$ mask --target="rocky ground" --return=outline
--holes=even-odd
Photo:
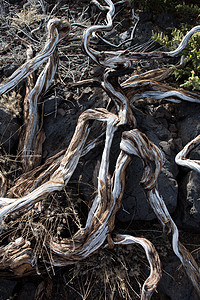
[[[199,105],[192,103],[172,103],[140,99],[132,107],[137,123],[137,128],[162,150],[164,154],[164,165],[159,178],[159,190],[173,218],[180,230],[180,240],[193,255],[200,266],[200,197],[200,175],[194,171],[176,166],[174,157],[186,144],[200,133],[200,126]],[[48,265],[46,275],[40,275],[18,279],[7,278],[2,272],[0,282],[0,299],[71,299],[139,299],[141,285],[149,271],[147,262],[143,252],[139,247],[127,246],[118,247],[113,250],[102,250],[86,260],[68,268],[52,270]],[[70,83],[95,76],[101,78],[102,74],[101,68],[94,65],[82,52],[80,42],[70,46],[61,45],[59,49],[60,62],[58,76],[40,104],[44,111],[44,128],[46,139],[43,145],[43,161],[67,147],[73,134],[79,116],[86,108],[105,107],[108,100],[107,96],[99,87],[76,88],[70,87]],[[142,161],[138,158],[134,158],[128,171],[127,178],[127,183],[122,206],[117,214],[115,231],[146,237],[154,244],[161,258],[163,274],[157,290],[151,299],[169,299],[194,300],[198,298],[179,261],[173,253],[169,239],[162,229],[147,201],[144,191],[140,184],[143,171]],[[19,133],[23,125],[22,109],[20,102],[24,95],[25,82],[16,88],[15,95],[11,94],[3,99],[0,115],[1,166],[6,170],[10,186],[22,169],[16,155]],[[96,176],[101,156],[102,145],[81,159],[67,189],[67,193],[80,200],[85,213],[84,203],[90,199],[97,186]],[[38,51],[45,40],[44,32],[38,31],[38,35],[31,35],[27,28],[23,28],[22,24],[12,21],[23,8],[26,1],[8,1],[1,0],[0,9],[2,24],[0,31],[1,36],[0,49],[11,43],[14,37],[24,39],[30,42],[30,38],[38,39],[38,43],[32,41],[34,46],[34,50]],[[172,13],[160,12],[146,12],[142,10],[137,10],[140,20],[137,27],[134,39],[123,47],[138,47],[139,44],[152,49],[159,46],[150,41],[152,30],[161,30],[167,32],[167,28],[175,26],[179,22]],[[97,15],[93,8],[87,8],[89,1],[61,1],[57,7],[53,1],[42,1],[43,5],[37,13],[44,14],[41,8],[46,8],[46,15],[64,16],[69,19],[71,23],[77,23],[88,26]],[[22,64],[26,57],[22,43],[16,42],[0,53],[0,73],[2,80],[11,75],[14,70]],[[131,12],[131,0],[126,8],[119,5],[115,28],[112,33],[106,33],[106,38],[111,39],[113,43],[120,43],[125,41],[129,35],[133,20],[130,16]],[[119,129],[116,135],[111,152],[111,171],[119,151],[119,145],[121,133]],[[200,152],[198,148],[190,154],[193,159],[200,159]],[[107,45],[94,39],[93,43],[105,50]],[[74,32],[80,37],[84,29],[75,26]],[[160,62],[155,61],[154,64],[159,66]]]

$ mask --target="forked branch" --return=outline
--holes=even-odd
[[[82,45],[85,52],[94,62],[109,69],[105,69],[103,82],[99,84],[107,93],[113,105],[111,111],[104,108],[89,109],[83,112],[79,117],[75,131],[68,148],[46,161],[42,167],[31,156],[41,144],[41,139],[37,137],[40,127],[38,112],[38,101],[48,89],[56,71],[57,61],[56,46],[68,33],[71,27],[67,21],[55,19],[48,21],[48,38],[45,46],[35,57],[31,58],[8,78],[0,87],[0,94],[8,92],[22,80],[34,72],[43,62],[47,62],[36,83],[27,94],[25,114],[25,128],[24,141],[21,139],[21,148],[26,171],[16,183],[4,198],[5,177],[1,175],[1,186],[0,211],[1,229],[5,232],[4,221],[5,216],[18,212],[18,219],[25,209],[34,209],[34,205],[40,201],[45,201],[48,196],[64,189],[74,172],[81,156],[88,152],[97,145],[97,141],[102,135],[87,143],[88,136],[94,120],[105,123],[105,139],[98,176],[97,193],[94,197],[84,226],[80,228],[71,238],[64,238],[60,241],[53,237],[48,236],[43,242],[43,246],[51,252],[51,259],[44,253],[44,261],[54,266],[64,266],[84,259],[103,247],[112,247],[116,244],[139,244],[144,248],[150,267],[150,274],[143,286],[141,299],[150,299],[161,277],[161,267],[158,254],[151,242],[143,238],[134,237],[127,235],[113,235],[116,213],[121,206],[126,183],[126,171],[134,154],[142,159],[144,169],[141,184],[144,188],[150,205],[163,226],[172,234],[172,246],[175,253],[179,258],[195,288],[200,296],[200,279],[198,267],[192,256],[179,241],[179,232],[167,209],[163,200],[158,191],[157,182],[162,166],[163,159],[161,150],[152,143],[145,135],[136,129],[136,121],[130,106],[130,101],[134,101],[140,97],[151,97],[156,100],[165,98],[176,102],[183,100],[200,103],[199,94],[173,89],[161,82],[172,74],[173,69],[161,68],[133,76],[120,85],[119,76],[129,72],[128,68],[134,68],[136,60],[150,59],[176,56],[185,48],[191,35],[200,30],[200,26],[196,26],[188,33],[175,51],[169,52],[156,51],[148,52],[110,51],[101,51],[95,50],[89,45],[92,34],[104,30],[111,30],[115,11],[114,5],[111,0],[105,0],[106,6],[102,6],[96,2],[101,10],[107,10],[106,25],[95,25],[90,27],[84,32]],[[17,276],[21,276],[33,269],[32,265],[36,255],[30,241],[21,237],[0,247],[0,269],[11,269]],[[131,130],[123,132],[120,147],[120,153],[117,159],[114,171],[112,175],[109,168],[111,147],[115,133],[121,125],[128,125]],[[179,153],[176,158],[177,163],[191,168],[200,172],[199,162],[186,159],[189,153],[199,142],[199,135]],[[87,81],[88,85],[92,81]]]

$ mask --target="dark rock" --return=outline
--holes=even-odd
[[[176,132],[177,132],[177,126],[176,128],[175,124],[169,124],[169,131],[173,133]]]
[[[171,173],[166,170],[168,169],[162,168],[161,172],[158,179],[158,188],[159,192],[163,199],[170,213],[173,213],[175,210],[177,206],[177,202],[178,186],[177,182]]]
[[[11,153],[13,151],[17,148],[17,146],[19,135],[19,131],[20,127],[18,119],[14,118],[13,118],[12,114],[8,112],[2,108],[0,108],[0,140],[1,146],[7,153]]]
[[[179,133],[181,137],[183,144],[184,145],[191,141],[193,139],[200,134],[200,116],[197,112],[192,116],[188,116],[183,122],[179,123]]]
[[[51,97],[47,99],[43,102],[44,104],[44,116],[47,116],[49,114],[54,114],[55,116],[57,109],[57,108],[60,104],[62,100],[60,99],[62,98],[56,97]]]
[[[34,297],[36,290],[36,286],[35,284],[31,282],[28,282],[23,285],[22,286],[18,293],[17,299],[20,300],[25,300],[23,299],[29,300],[33,300],[34,298]]]
[[[177,138],[173,140],[174,144],[173,142],[174,147],[173,145],[174,149],[176,149],[177,152],[180,152],[181,151],[183,147],[182,140],[179,138]]]
[[[163,151],[164,159],[164,164],[158,179],[158,189],[160,194],[163,198],[170,212],[171,213],[175,211],[177,204],[178,186],[175,178],[179,172],[174,160],[176,153],[172,148],[173,140],[170,132],[157,120],[150,115],[146,115],[134,108],[134,114],[137,121],[137,126],[142,132],[146,134],[149,139]],[[154,213],[148,202],[144,189],[140,184],[143,172],[143,166],[141,158],[134,157],[127,171],[127,180],[123,200],[123,205],[117,213],[117,218],[123,222],[129,222],[132,220],[151,220],[156,218]]]
[[[46,109],[45,107],[44,124],[44,128],[46,139],[43,145],[43,152],[48,153],[47,157],[55,154],[64,149],[67,149],[75,130],[77,124],[78,118],[82,112],[89,108],[93,107],[103,107],[102,101],[104,101],[103,97],[104,97],[101,89],[97,88],[91,93],[90,89],[82,94],[79,99],[72,99],[70,94],[66,100],[62,100],[58,98],[53,97],[46,100],[45,103]],[[99,97],[99,89],[101,93]],[[78,107],[77,102],[80,102]]]
[[[176,212],[176,221],[179,226],[180,227],[186,230],[192,230],[200,232],[200,196],[199,198],[200,190],[200,176],[198,172],[192,171],[188,168],[184,167],[179,167],[180,172],[179,177],[179,187],[178,206]],[[194,103],[181,103],[177,109],[177,124],[179,140],[179,151],[188,143],[193,139],[200,134],[200,126],[199,105]],[[197,147],[189,153],[188,158],[200,160],[200,151],[199,147]]]
[[[174,18],[172,14],[162,13],[154,16],[154,21],[155,19],[156,23],[160,28],[165,30],[166,29],[171,28],[175,26],[175,23]]]
[[[194,288],[191,283],[191,282],[188,278],[183,269],[183,267],[180,267],[180,261],[175,257],[168,257],[166,261],[163,263],[162,268],[163,272],[162,273],[162,277],[158,285],[158,290],[159,294],[161,293],[170,298],[163,298],[166,299],[187,300],[198,300],[199,298],[196,293]]]
[[[153,24],[150,22],[148,23],[138,23],[138,26],[136,27],[135,36],[133,42],[133,46],[137,44],[142,44],[146,42],[150,39],[151,39],[152,35],[152,31],[154,30]]]
[[[163,140],[168,141],[171,137],[171,133],[167,130],[165,126],[162,125],[164,124],[160,124],[159,126],[158,124],[155,130],[155,133],[160,140]]]
[[[117,218],[122,222],[129,222],[132,220],[152,220],[156,217],[152,209],[149,204],[144,190],[140,183],[142,177],[143,171],[143,165],[141,159],[137,157],[133,157],[132,161],[128,169],[127,173],[126,186],[123,198],[123,204],[117,214]],[[170,212],[172,212],[176,209],[177,201],[177,196],[178,190],[177,183],[172,174],[163,168],[159,176],[158,183],[158,189],[166,204]]]
[[[127,31],[130,27],[130,21],[126,18],[124,18],[121,22],[122,27],[126,29]]]
[[[143,23],[147,22],[152,21],[153,14],[150,12],[139,12],[139,19],[141,23]]]
[[[179,205],[177,211],[177,221],[180,227],[186,230],[192,230],[200,233],[200,178],[199,173],[198,173],[194,171],[191,171],[187,173],[187,175],[181,180],[180,184],[179,193]]]
[[[149,204],[148,204],[146,196],[144,190],[140,184],[140,181],[142,177],[143,171],[143,164],[141,159],[137,157],[133,157],[132,161],[129,167],[128,166],[126,181],[126,186],[123,198],[123,203],[120,209],[117,214],[117,218],[122,222],[129,222],[132,220],[150,220],[156,217],[155,216]]]
[[[0,300],[5,300],[10,299],[12,298],[14,289],[17,283],[16,281],[6,280],[1,280],[0,283]]]
[[[79,116],[81,112],[79,110],[78,114],[71,114],[71,110],[67,110],[65,115],[63,116],[57,113],[49,115],[44,118],[44,128],[46,139],[43,145],[43,151],[46,151],[51,156],[57,153],[62,150],[67,148],[73,135],[76,125],[78,117]]]
[[[72,187],[76,189],[76,195],[78,190],[78,195],[84,202],[87,206],[86,208],[88,211],[88,205],[90,205],[90,202],[93,201],[97,191],[97,185],[98,179],[97,181],[98,176],[101,158],[101,154],[103,150],[103,147],[98,147],[98,148],[90,151],[89,154],[81,158],[73,175],[68,185],[70,189]]]
[[[200,121],[199,108],[199,104],[191,103],[183,103],[178,106],[177,111],[177,117],[178,121],[177,125],[179,137],[181,138],[183,145],[184,146],[198,135],[200,134]]]
[[[3,72],[6,77],[8,77],[14,73],[14,71],[20,66],[12,64],[8,64],[4,66],[3,71]]]
[[[192,160],[200,160],[200,145],[198,145],[189,153],[188,157]]]
[[[161,105],[155,110],[155,111],[153,115],[155,118],[164,118],[168,120],[171,118],[171,113],[166,108]]]

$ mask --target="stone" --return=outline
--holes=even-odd
[[[152,21],[153,14],[150,12],[141,11],[140,13],[139,11],[139,18],[141,23],[149,22]]]
[[[156,108],[156,109],[153,115],[155,118],[166,118],[168,121],[171,117],[171,114],[164,106],[160,105]]]
[[[154,21],[155,19],[156,23],[160,28],[165,30],[169,28],[173,28],[175,26],[175,22],[174,18],[172,14],[162,13],[159,14],[154,16]]]
[[[138,26],[136,27],[134,40],[132,45],[141,45],[150,40],[152,36],[152,32],[154,29],[153,24],[150,22],[146,23],[138,23]]]
[[[192,230],[196,232],[200,232],[200,196],[200,174],[188,168],[184,167],[179,167],[179,173],[178,177],[179,181],[179,188],[178,205],[175,216],[175,220],[179,226],[181,228],[185,230]],[[178,138],[179,139],[175,140],[177,145],[178,145],[179,151],[188,143],[193,139],[200,134],[200,123],[199,108],[199,104],[193,103],[181,103],[177,108],[177,113],[176,111],[177,119]],[[189,159],[200,159],[200,150],[199,145],[187,155]]]
[[[181,103],[177,108],[177,113],[176,111],[177,118],[177,122],[178,134],[182,141],[183,146],[184,146],[193,139],[200,134],[200,121],[199,108],[199,104],[193,103]]]
[[[145,133],[150,140],[163,151],[164,163],[158,179],[158,189],[160,194],[163,198],[170,212],[173,213],[177,206],[178,187],[176,177],[178,173],[178,169],[174,161],[176,153],[172,148],[173,140],[171,133],[156,119],[149,115],[146,115],[137,109],[134,109],[134,114],[137,121],[137,127],[141,132]],[[143,172],[143,164],[141,159],[133,156],[132,161],[127,171],[126,186],[123,198],[123,204],[116,215],[120,222],[129,222],[132,220],[151,220],[157,218],[149,204],[144,190],[140,183]]]
[[[143,167],[142,160],[137,157],[133,157],[132,161],[128,169],[127,173],[127,177],[126,186],[123,198],[123,203],[120,209],[117,214],[117,218],[122,222],[129,222],[132,220],[151,220],[156,218],[155,214],[149,204],[144,190],[140,183],[142,177],[143,171]],[[177,203],[177,198],[178,188],[177,183],[172,174],[167,172],[163,167],[159,176],[158,183],[158,189],[160,194],[163,198],[166,204],[168,209],[171,213],[175,211]]]
[[[12,299],[13,294],[15,287],[17,284],[17,282],[16,281],[6,280],[1,280],[0,283],[0,300]]]
[[[177,222],[179,226],[180,227],[186,230],[192,230],[196,232],[200,232],[200,174],[194,171],[189,171],[183,178],[180,182],[179,195],[179,204],[176,215]]]
[[[59,108],[58,111],[58,115],[59,113],[62,117],[65,116],[66,113],[64,109],[63,108]]]
[[[14,64],[6,64],[3,69],[3,72],[6,77],[7,77],[11,76],[14,72],[19,66]]]
[[[30,300],[34,299],[34,297],[36,290],[36,285],[32,282],[26,282],[23,286],[22,284],[21,290],[20,288],[18,294],[17,299],[22,300],[27,299],[25,300]]]
[[[159,293],[165,296],[166,297],[161,299],[167,299],[188,300],[197,300],[199,299],[191,282],[188,278],[184,270],[180,265],[180,261],[174,256],[170,256],[166,258],[165,262],[162,261],[162,277],[158,285],[157,289]]]
[[[18,143],[20,126],[19,121],[18,119],[13,117],[11,113],[2,108],[0,108],[0,144],[1,149],[4,149],[6,153],[13,153],[17,148]]]
[[[44,142],[43,147],[43,151],[47,151],[45,152],[50,154],[48,155],[50,156],[54,155],[60,151],[67,148],[73,135],[76,125],[78,117],[79,116],[81,112],[80,111],[76,114],[74,115],[70,113],[69,109],[64,116],[61,115],[57,113],[53,114],[46,115],[44,118],[44,128],[46,139]]]
[[[131,31],[129,28],[127,31],[120,33],[118,39],[119,37],[119,44],[123,43],[128,40],[131,38]],[[125,46],[126,44],[126,48],[127,47],[131,45],[131,41],[127,42],[126,42]]]
[[[148,204],[146,196],[144,190],[140,184],[140,181],[142,177],[143,171],[143,164],[141,159],[137,157],[133,157],[132,161],[127,170],[126,183],[125,191],[124,193],[122,206],[119,210],[117,214],[117,218],[122,222],[129,222],[132,220],[150,220],[156,217],[155,216],[149,204]]]
[[[42,102],[43,105],[44,103],[44,116],[47,116],[49,114],[56,114],[57,110],[57,108],[60,104],[62,100],[60,99],[62,98],[56,97],[51,97],[47,99]]]
[[[169,131],[172,132],[177,132],[177,126],[176,128],[175,124],[170,124],[169,127]]]
[[[67,95],[67,99],[65,100],[58,98],[53,97],[45,100],[44,111],[45,111],[44,118],[44,128],[46,139],[43,145],[43,153],[47,153],[46,158],[54,155],[60,151],[67,148],[70,142],[75,130],[77,124],[78,118],[82,112],[89,108],[99,107],[103,107],[102,101],[104,101],[104,94],[100,88],[95,88],[92,93],[90,89],[86,89],[85,93],[83,92],[79,100],[73,98],[72,95]],[[77,103],[77,102],[79,102],[79,107]],[[101,94],[98,92],[101,91]]]

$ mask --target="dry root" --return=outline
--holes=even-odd
[[[15,87],[22,79],[27,78],[27,91],[24,102],[24,118],[25,128],[20,140],[19,150],[20,150],[25,173],[7,193],[7,197],[0,198],[0,215],[2,236],[4,245],[0,246],[0,270],[12,270],[16,276],[23,276],[33,270],[36,261],[40,260],[53,266],[64,266],[84,259],[102,247],[112,247],[116,244],[139,244],[144,248],[150,267],[150,274],[143,286],[141,299],[150,299],[161,277],[161,267],[158,253],[154,247],[148,240],[127,235],[112,235],[116,213],[121,205],[126,182],[125,176],[127,168],[134,154],[143,160],[144,170],[141,183],[144,187],[150,204],[159,220],[172,234],[172,242],[173,250],[180,260],[193,284],[200,295],[200,278],[198,268],[192,256],[179,241],[178,230],[157,190],[157,181],[162,165],[162,152],[142,133],[136,129],[136,122],[130,107],[130,101],[134,101],[140,97],[151,97],[155,99],[166,99],[177,102],[181,100],[200,102],[199,95],[181,90],[172,89],[161,82],[171,74],[173,68],[153,70],[130,78],[120,85],[118,81],[121,71],[125,73],[127,68],[133,66],[133,61],[140,59],[175,56],[183,50],[192,34],[200,29],[200,25],[193,28],[184,38],[182,42],[176,50],[172,52],[129,53],[125,51],[106,51],[102,52],[92,49],[89,42],[92,34],[104,30],[112,30],[112,20],[115,9],[111,0],[105,0],[107,7],[98,6],[102,9],[107,10],[106,25],[94,25],[87,29],[83,36],[83,47],[86,54],[96,63],[106,68],[102,86],[113,102],[115,109],[111,111],[103,108],[89,109],[82,113],[78,120],[76,128],[68,149],[47,160],[44,165],[40,166],[44,134],[42,130],[42,118],[38,112],[38,103],[42,96],[48,89],[55,74],[57,65],[57,44],[69,33],[70,25],[66,20],[51,19],[48,24],[48,38],[44,47],[35,57],[31,57],[31,47],[28,48],[28,60],[5,81],[0,87],[0,93],[6,93]],[[98,189],[88,213],[85,226],[78,225],[79,229],[69,237],[58,240],[50,234],[41,234],[47,230],[43,225],[31,224],[31,233],[13,240],[6,238],[6,216],[16,215],[15,219],[20,220],[21,214],[25,209],[36,211],[41,200],[43,205],[50,195],[57,193],[65,188],[74,172],[81,156],[88,152],[97,145],[99,135],[87,145],[88,136],[94,120],[101,122],[106,125],[105,134],[105,142],[98,175]],[[132,129],[123,133],[120,146],[121,150],[116,163],[115,170],[111,177],[109,173],[109,159],[111,146],[115,133],[119,126],[128,124]],[[186,159],[187,154],[199,143],[199,136],[184,148],[176,157],[176,162],[200,172],[199,162]],[[41,252],[38,259],[36,247],[31,241],[33,235],[38,238],[38,229],[42,238]],[[48,61],[36,82],[34,80],[34,72],[42,63]],[[6,179],[1,172],[1,196],[5,194]]]

